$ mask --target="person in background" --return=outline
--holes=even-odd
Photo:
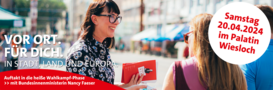
[[[200,14],[196,16],[192,19],[190,23],[191,27],[189,32],[184,35],[184,39],[187,44],[189,44],[189,52],[192,53],[194,57],[192,57],[186,60],[179,61],[175,61],[170,67],[166,75],[165,80],[163,86],[163,90],[246,90],[247,88],[246,80],[242,71],[238,65],[228,63],[224,61],[219,57],[216,54],[213,50],[209,42],[208,35],[208,31],[210,22],[213,16],[214,15],[203,13],[205,14]]]
[[[6,30],[2,30],[0,33],[0,43],[4,40],[4,36],[3,38],[2,35],[5,31]]]
[[[65,51],[65,40],[63,39],[62,38],[60,46],[62,50],[62,55]]]
[[[123,39],[120,39],[119,44],[119,49],[122,53],[124,51],[125,45],[123,41],[121,40]]]
[[[190,47],[186,46],[183,53],[183,56],[186,60],[189,56],[189,48]]]
[[[28,39],[29,43],[28,45],[25,41],[25,44],[23,44],[23,47],[27,49],[27,51],[30,51],[32,47],[35,47],[34,41],[32,36],[30,35],[28,31],[26,31],[25,34],[26,35],[30,36],[29,37],[29,41]]]
[[[247,81],[247,84],[248,90],[273,90],[273,53],[273,8],[269,6],[265,5],[257,5],[258,8],[264,13],[268,20],[270,24],[271,30],[271,39],[268,47],[264,54],[258,59],[256,61],[243,65],[240,66],[244,73]]]
[[[141,41],[139,41],[139,49],[137,49],[141,52],[139,53],[142,53],[143,42]]]
[[[1,58],[0,63],[0,68],[3,70],[0,70],[0,72],[3,71],[7,71],[11,69],[10,67],[4,67],[4,62],[8,61],[9,59],[10,61],[9,55],[10,57],[9,53],[6,58],[5,56],[5,48],[10,48],[10,46],[11,45],[7,44],[7,42],[4,37],[4,35],[8,35],[7,31],[3,30],[2,30],[0,34],[0,37],[2,41],[0,44],[0,53],[1,57],[0,60]]]
[[[16,55],[20,52],[16,50],[18,49],[20,44],[15,44],[14,40],[12,38],[11,44],[11,48],[13,48],[14,52],[13,51],[13,55]],[[18,65],[17,67],[16,62],[18,62],[18,57],[14,56],[11,56],[12,65],[11,70],[17,70],[18,68],[17,69]],[[18,42],[18,36],[15,40]],[[15,34],[13,34],[13,36],[17,35]],[[13,37],[13,38],[14,38],[15,37]]]

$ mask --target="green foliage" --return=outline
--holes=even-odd
[[[18,14],[21,16],[28,16],[28,12],[30,11],[29,7],[30,9],[30,0],[14,0],[15,5],[15,9],[18,10]]]

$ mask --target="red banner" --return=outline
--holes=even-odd
[[[101,81],[90,77],[84,76],[77,74],[68,72],[52,70],[40,69],[24,69],[22,70],[17,70],[2,72],[0,74],[0,90],[20,90],[24,89],[31,90],[65,90],[63,89],[72,90],[74,89],[77,90],[83,89],[88,90],[125,90],[117,86]]]

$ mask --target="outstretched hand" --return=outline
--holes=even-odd
[[[147,85],[134,85],[130,87],[125,90],[137,90],[142,89],[147,87]]]
[[[139,74],[134,74],[136,75],[133,75],[129,83],[121,85],[120,86],[120,87],[125,88],[135,85],[140,84],[144,76],[145,75],[141,75],[139,79],[138,75],[139,77]]]

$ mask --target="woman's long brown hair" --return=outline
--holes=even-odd
[[[95,24],[92,22],[91,17],[93,15],[98,15],[102,13],[104,8],[108,8],[107,9],[110,14],[110,12],[114,12],[118,14],[120,14],[120,12],[119,8],[116,3],[112,0],[93,0],[93,1],[89,6],[87,11],[86,14],[84,21],[81,27],[82,33],[80,36],[81,39],[91,39],[93,36],[95,29]],[[115,44],[114,37],[110,37],[106,38],[103,42],[105,42],[107,47],[111,48],[114,47]]]
[[[205,14],[200,14],[193,18],[190,24],[194,29],[194,33],[193,31],[194,36],[193,43],[193,52],[197,59],[198,65],[199,75],[199,79],[201,83],[202,81],[202,85],[208,86],[208,90],[247,90],[247,86],[245,77],[242,71],[238,65],[232,64],[229,63],[224,61],[216,55],[217,54],[213,51],[208,38],[208,31],[210,22],[213,16],[214,15],[203,13]]]

